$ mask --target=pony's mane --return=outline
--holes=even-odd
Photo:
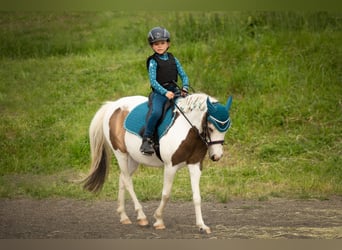
[[[177,103],[178,107],[183,110],[182,111],[186,113],[195,110],[202,111],[206,111],[207,109],[206,101],[209,96],[211,102],[217,102],[217,100],[211,97],[206,94],[202,93],[196,93],[194,94],[189,95],[185,98],[180,98],[178,102]]]

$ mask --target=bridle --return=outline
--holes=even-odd
[[[198,135],[200,138],[205,144],[208,147],[215,144],[219,144],[223,145],[224,141],[225,140],[220,140],[212,141],[210,135],[208,123],[208,115],[206,115],[206,120],[202,126],[203,130],[202,134],[201,132],[200,134],[199,131],[191,122],[187,117],[183,111],[179,107],[174,100],[173,103],[175,106],[183,116],[190,125],[192,128],[196,130]]]
[[[224,140],[220,140],[212,141],[210,135],[208,123],[208,119],[206,118],[206,120],[202,127],[203,129],[202,135],[201,133],[200,135],[198,129],[198,134],[201,139],[206,145],[208,147],[215,144],[219,144],[223,145],[224,144]],[[205,116],[207,117],[209,116]],[[208,141],[207,139],[208,137]]]

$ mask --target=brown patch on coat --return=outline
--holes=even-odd
[[[176,165],[180,163],[185,161],[188,164],[192,164],[200,162],[201,163],[201,167],[200,167],[202,170],[202,162],[205,156],[207,151],[207,147],[206,145],[199,136],[198,133],[198,129],[193,127],[189,131],[188,135],[187,136],[182,142],[179,147],[173,155],[171,159],[173,165]]]
[[[128,110],[123,110],[120,108],[113,113],[109,121],[110,135],[110,140],[112,145],[115,150],[119,150],[124,153],[127,153],[127,151],[124,140],[125,131],[124,126],[124,122],[127,115],[129,113]]]

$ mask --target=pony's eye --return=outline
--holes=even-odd
[[[214,128],[209,127],[208,129],[211,134],[214,130],[212,129]]]

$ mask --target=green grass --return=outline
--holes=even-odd
[[[189,77],[192,87],[197,91],[205,92],[224,102],[228,95],[233,95],[234,99],[231,113],[233,124],[226,136],[225,156],[220,162],[214,163],[206,159],[201,181],[202,199],[224,202],[237,198],[247,198],[263,200],[275,197],[298,198],[327,198],[332,195],[342,195],[342,128],[341,40],[341,17],[340,13],[316,12],[156,12],[151,13],[141,12],[22,12],[2,12],[0,18],[0,153],[0,197],[69,197],[81,199],[116,199],[119,173],[115,158],[103,191],[95,196],[82,190],[78,182],[88,171],[90,158],[89,154],[88,127],[93,116],[103,102],[129,95],[148,95],[149,85],[144,61],[152,52],[146,42],[146,36],[149,29],[157,25],[165,26],[171,31],[172,43],[170,50],[180,59]],[[160,199],[162,185],[162,169],[155,169],[142,166],[134,177],[137,195],[142,200]],[[176,176],[172,194],[174,200],[192,200],[188,170],[182,169]]]

